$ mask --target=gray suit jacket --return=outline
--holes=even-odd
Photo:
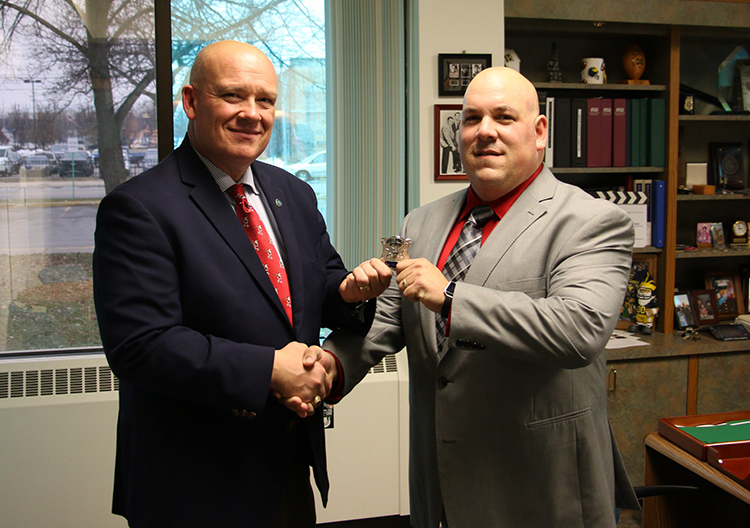
[[[418,528],[437,528],[443,507],[450,527],[528,527],[601,528],[615,525],[615,494],[622,506],[638,507],[610,431],[606,405],[604,347],[618,318],[629,274],[634,234],[630,217],[611,203],[594,199],[576,187],[559,182],[546,167],[486,239],[464,281],[456,285],[446,355],[438,362],[436,352],[435,313],[404,298],[394,283],[379,300],[375,323],[365,339],[346,332],[334,332],[323,346],[338,355],[345,373],[345,391],[349,391],[383,355],[408,348],[410,383],[410,473],[411,523]],[[413,239],[410,255],[436,262],[466,197],[465,189],[411,212],[403,222],[402,235]]]

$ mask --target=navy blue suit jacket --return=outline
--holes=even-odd
[[[94,296],[103,346],[112,369],[121,382],[113,512],[127,517],[132,526],[254,526],[266,526],[277,507],[295,434],[302,433],[308,458],[325,503],[328,488],[321,412],[303,421],[268,395],[274,352],[294,340],[318,345],[321,326],[366,330],[372,318],[347,308],[338,294],[338,285],[348,272],[330,241],[312,189],[285,171],[257,161],[253,165],[254,177],[266,196],[284,243],[294,311],[292,328],[264,270],[226,198],[187,140],[155,168],[122,184],[104,198],[98,210],[94,259]]]

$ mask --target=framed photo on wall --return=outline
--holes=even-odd
[[[470,81],[480,72],[484,69],[491,67],[492,54],[470,54],[463,53],[459,54],[438,54],[438,79],[439,95],[444,96],[463,96]]]
[[[694,309],[693,309],[691,297],[689,292],[676,292],[674,295],[674,304],[675,324],[677,329],[684,330],[698,325]]]
[[[446,180],[468,180],[460,159],[458,141],[458,130],[460,123],[462,105],[458,104],[450,105],[435,105],[434,110],[435,145],[434,162],[435,166],[434,181]]]
[[[726,320],[733,319],[738,315],[744,312],[743,291],[738,272],[728,271],[708,271],[704,274],[706,287],[714,292],[714,297],[716,304],[717,312],[719,320]]]
[[[715,298],[714,291],[710,289],[706,289],[702,290],[693,290],[691,293],[692,304],[696,319],[698,325],[705,325],[714,324],[719,321]]]

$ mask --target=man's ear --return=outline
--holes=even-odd
[[[537,151],[542,151],[546,149],[548,136],[548,124],[546,116],[541,113],[535,120],[536,144]]]
[[[196,114],[195,110],[196,96],[196,89],[190,85],[185,85],[182,90],[182,102],[183,108],[187,116],[190,120],[194,119]]]

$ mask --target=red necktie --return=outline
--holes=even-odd
[[[270,237],[257,213],[248,201],[242,184],[234,184],[229,189],[236,204],[236,213],[244,228],[246,233],[259,257],[270,280],[285,310],[291,324],[292,320],[292,308],[290,291],[286,273],[284,266],[275,247],[271,241]]]

